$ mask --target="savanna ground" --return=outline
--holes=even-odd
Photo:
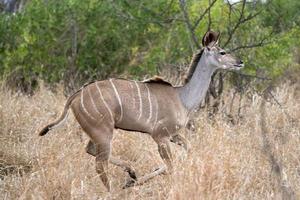
[[[84,152],[88,139],[75,120],[72,114],[68,117],[67,123],[43,137],[38,137],[38,130],[59,115],[64,106],[65,98],[61,88],[54,93],[42,86],[33,96],[28,96],[9,92],[6,88],[0,90],[0,199],[282,199],[300,199],[300,127],[298,119],[300,118],[300,99],[294,86],[285,84],[273,90],[274,97],[283,106],[281,107],[270,97],[268,101],[262,100],[261,96],[254,94],[249,98],[235,99],[230,110],[233,91],[227,91],[223,96],[224,104],[221,105],[219,113],[210,119],[205,110],[201,110],[196,119],[196,131],[184,133],[190,144],[190,150],[189,154],[179,147],[172,144],[172,151],[174,155],[174,172],[171,176],[165,175],[159,176],[140,186],[126,189],[122,189],[128,178],[127,174],[117,167],[110,165],[110,174],[112,189],[111,193],[106,192],[104,187],[95,171],[94,158]],[[134,164],[138,177],[152,171],[162,164],[155,144],[151,138],[145,134],[128,132],[116,130],[113,141],[113,154]],[[237,116],[239,106],[241,110]],[[227,117],[230,112],[232,117]]]

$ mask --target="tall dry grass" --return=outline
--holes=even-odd
[[[206,112],[201,111],[196,119],[197,128],[194,133],[186,133],[191,149],[188,154],[179,147],[172,145],[172,151],[174,155],[174,172],[171,176],[165,175],[157,177],[142,185],[127,189],[121,189],[129,176],[119,168],[111,165],[109,172],[111,180],[112,190],[111,194],[106,191],[94,169],[94,158],[85,153],[84,148],[88,140],[71,114],[63,127],[52,131],[44,137],[38,137],[37,133],[40,128],[58,116],[64,105],[65,99],[61,89],[56,93],[51,92],[42,86],[34,96],[26,96],[19,94],[13,94],[4,89],[0,90],[0,199],[263,199],[300,198],[300,126],[298,120],[300,116],[300,101],[296,98],[294,87],[284,85],[274,91],[275,98],[282,104],[282,108],[272,101],[262,103],[262,98],[257,95],[242,100],[240,116],[236,115],[239,103],[238,97],[233,103],[233,109],[230,109],[231,91],[223,95],[225,104],[221,106],[220,111],[213,119],[208,119]],[[148,173],[157,168],[162,162],[158,154],[156,145],[149,136],[139,133],[133,133],[116,130],[113,141],[113,154],[131,162],[135,166],[138,176]],[[229,110],[235,122],[227,117]]]

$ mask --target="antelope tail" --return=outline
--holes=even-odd
[[[44,127],[39,133],[39,136],[43,136],[49,132],[47,131],[49,131],[54,128],[58,126],[62,123],[63,123],[66,118],[67,118],[69,109],[72,102],[75,98],[79,92],[81,90],[79,90],[69,97],[66,103],[63,111],[59,118],[53,122]]]

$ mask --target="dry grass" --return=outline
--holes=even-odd
[[[264,123],[261,123],[261,97],[253,96],[251,100],[243,100],[242,104],[243,108],[237,124],[232,124],[225,114],[218,114],[213,120],[209,120],[205,112],[201,113],[197,120],[197,128],[195,133],[185,135],[190,141],[191,150],[188,155],[179,147],[172,145],[172,150],[175,155],[175,172],[170,176],[160,176],[151,180],[143,185],[123,190],[122,187],[128,178],[126,173],[119,168],[112,166],[109,172],[111,178],[112,192],[107,193],[94,169],[94,159],[86,153],[84,148],[88,140],[71,114],[64,126],[53,131],[44,137],[38,137],[37,132],[41,127],[58,116],[63,107],[65,99],[61,90],[55,94],[42,87],[33,97],[9,93],[5,90],[1,90],[0,95],[0,199],[170,199],[271,199],[284,197],[289,198],[294,197],[300,199],[300,128],[298,120],[300,116],[300,102],[295,96],[293,88],[287,85],[279,88],[274,93],[276,97],[284,106],[284,111],[273,103],[266,103]],[[113,154],[131,162],[134,166],[139,176],[149,172],[163,163],[158,154],[156,146],[150,137],[144,134],[116,131],[113,143]],[[221,107],[222,113],[228,112],[229,106],[226,104]],[[229,91],[224,100],[226,102],[232,97]],[[235,101],[233,109],[237,109],[238,100]]]

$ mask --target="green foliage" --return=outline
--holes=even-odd
[[[178,2],[170,0],[135,1],[102,1],[90,0],[86,1],[72,0],[59,1],[53,0],[44,1],[38,0],[32,0],[27,3],[21,13],[0,13],[0,73],[5,77],[11,77],[16,81],[21,80],[25,83],[30,83],[37,79],[42,79],[49,83],[55,83],[73,77],[80,84],[90,79],[99,79],[124,74],[138,78],[145,75],[152,75],[157,73],[157,67],[169,63],[180,63],[189,59],[194,51],[195,47]],[[260,11],[258,16],[242,24],[235,30],[232,38],[230,38],[232,30],[239,19],[239,13],[242,8],[241,4],[233,6],[233,11],[229,11],[229,6],[223,1],[217,1],[210,11],[211,21],[209,25],[207,14],[195,29],[194,32],[200,43],[203,34],[209,27],[222,33],[221,47],[230,39],[226,48],[231,49],[241,46],[255,43],[265,37],[268,44],[258,48],[243,48],[236,52],[246,61],[246,73],[256,73],[262,69],[268,76],[275,77],[281,76],[286,67],[293,65],[293,49],[298,46],[300,33],[298,12],[300,8],[299,2],[291,0],[287,1],[275,0],[268,4],[256,3],[247,3],[245,7],[245,17]],[[186,7],[191,23],[194,23],[209,5],[209,1],[193,1],[187,1]]]

